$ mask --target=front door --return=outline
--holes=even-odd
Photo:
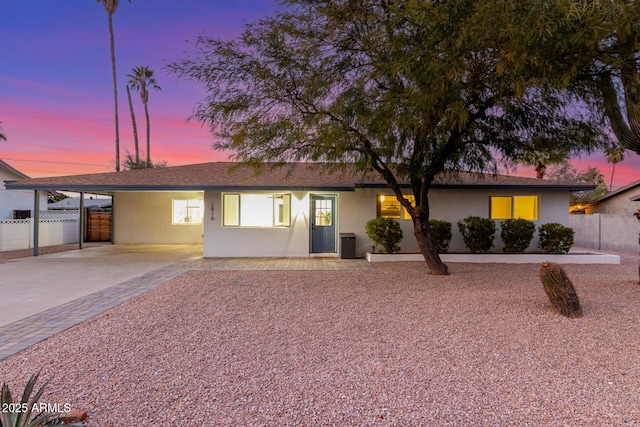
[[[311,253],[336,253],[336,229],[335,225],[336,215],[336,196],[325,196],[311,195],[311,210],[310,214],[311,220]]]

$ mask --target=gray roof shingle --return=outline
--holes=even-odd
[[[253,169],[233,162],[213,162],[180,166],[117,172],[16,180],[7,182],[7,189],[53,190],[109,192],[118,191],[189,190],[198,191],[213,189],[229,191],[234,190],[260,189],[267,190],[300,190],[304,189],[346,191],[361,187],[387,187],[384,182],[378,175],[330,171],[319,164],[309,163],[297,163],[267,171],[257,176]],[[479,188],[523,188],[577,190],[590,190],[596,186],[560,182],[514,176],[465,173],[461,173],[441,178],[432,187]]]

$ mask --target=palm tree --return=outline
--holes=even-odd
[[[129,79],[128,84],[132,89],[137,90],[140,94],[141,99],[144,106],[146,122],[147,140],[147,156],[146,161],[149,168],[152,164],[150,154],[150,124],[148,111],[149,87],[160,91],[163,89],[158,85],[154,76],[154,72],[146,66],[139,66],[132,69],[132,74],[128,74]]]
[[[128,101],[131,117],[134,137],[135,149],[135,163],[139,165],[139,142],[138,137],[137,126],[134,109],[133,107],[130,88],[129,83],[126,86]],[[127,159],[128,161],[132,159]]]
[[[0,140],[2,140],[6,141],[7,139],[6,135],[0,132]],[[0,128],[1,130],[1,125]]]
[[[607,162],[613,164],[611,175],[609,190],[612,190],[613,181],[615,169],[616,164],[624,160],[624,156],[625,148],[620,145],[614,145],[604,150],[607,160]]]
[[[111,61],[112,65],[112,74],[114,90],[114,101],[115,123],[116,162],[116,172],[120,171],[120,155],[119,132],[118,102],[117,89],[116,67],[114,35],[113,28],[113,22],[112,18],[119,4],[119,0],[96,0],[97,3],[101,3],[104,7],[108,14],[108,19],[110,38]]]

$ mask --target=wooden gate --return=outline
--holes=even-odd
[[[87,210],[86,218],[85,237],[85,241],[90,242],[98,242],[111,241],[112,219],[112,212],[89,211]]]

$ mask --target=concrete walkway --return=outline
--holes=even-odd
[[[343,260],[332,258],[289,258],[201,259],[202,247],[186,245],[107,245],[98,247],[16,260],[0,265],[0,361],[32,345],[114,307],[191,270],[359,270],[374,268],[365,260]]]

